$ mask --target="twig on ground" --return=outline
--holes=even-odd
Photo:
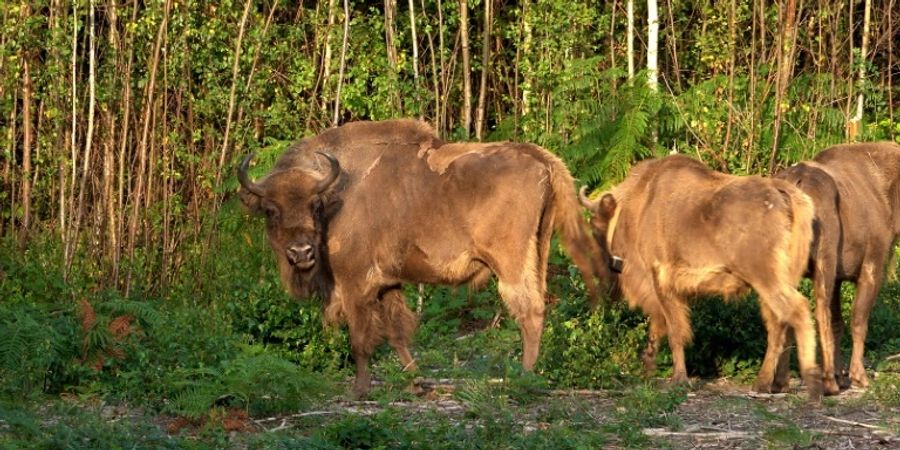
[[[685,431],[683,432],[669,431],[663,428],[644,428],[642,433],[648,436],[655,437],[687,437],[699,439],[740,439],[751,438],[759,436],[758,432],[737,431],[703,432],[691,432]]]
[[[832,416],[823,415],[822,417],[835,422],[851,425],[857,426],[879,431],[885,432],[889,431],[884,428],[876,425],[866,424],[866,423],[831,417]]]
[[[292,419],[313,416],[318,416],[336,414],[341,414],[343,411],[336,411],[327,410],[323,411],[314,411],[292,414],[293,415],[272,417],[254,420],[254,423],[264,429],[263,423],[274,421],[281,419],[281,423],[279,426],[272,429],[267,429],[268,432],[272,432],[277,431],[291,427],[294,424],[288,424],[287,420]]]
[[[785,393],[764,393],[750,392],[744,395],[745,397],[759,399],[779,399],[784,398],[788,395]]]

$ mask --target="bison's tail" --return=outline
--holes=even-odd
[[[792,220],[790,237],[788,241],[785,265],[790,284],[796,285],[804,275],[809,265],[809,259],[813,237],[814,205],[812,199],[796,187],[780,180],[774,180],[779,182],[778,190],[789,199],[792,212]]]
[[[608,278],[608,271],[604,271],[605,266],[602,262],[601,251],[597,243],[593,238],[588,226],[581,213],[581,206],[576,196],[574,180],[564,163],[553,154],[546,152],[552,191],[552,209],[554,216],[554,228],[559,232],[566,251],[582,274],[586,286],[591,297],[596,300],[600,292],[601,282],[606,282]]]

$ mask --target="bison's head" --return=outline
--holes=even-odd
[[[241,198],[245,205],[253,212],[265,215],[267,224],[267,237],[276,255],[282,280],[287,290],[297,298],[308,298],[317,287],[312,285],[313,276],[326,264],[327,253],[325,249],[326,217],[334,197],[332,192],[341,172],[340,163],[329,153],[316,152],[329,161],[329,170],[323,174],[300,168],[277,169],[259,182],[253,182],[246,174],[252,154],[244,158],[238,170],[238,177],[242,187]]]
[[[586,194],[586,187],[582,186],[579,193],[581,204],[591,212],[591,225],[595,240],[600,248],[601,257],[605,265],[609,270],[610,284],[610,290],[614,297],[618,295],[617,288],[618,274],[622,271],[624,262],[621,258],[615,255],[610,248],[610,229],[615,227],[617,203],[612,194],[608,193],[604,194],[597,200],[590,200]]]

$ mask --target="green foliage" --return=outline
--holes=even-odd
[[[687,398],[687,392],[683,387],[663,388],[642,384],[636,386],[615,401],[617,406],[613,422],[603,427],[609,431],[615,433],[630,446],[645,445],[649,439],[641,432],[645,428],[664,427],[677,429],[681,426],[677,415],[672,414],[679,404],[683,403]]]
[[[79,407],[65,404],[57,404],[42,409],[39,414],[20,403],[10,404],[0,402],[0,447],[7,449],[31,449],[35,448],[85,450],[102,448],[165,449],[210,448],[204,445],[170,436],[145,417],[126,417],[121,420],[110,421],[102,415],[102,409],[83,410]]]
[[[235,407],[247,410],[254,415],[288,412],[306,408],[321,400],[324,394],[332,392],[332,386],[322,377],[278,357],[251,349],[232,360],[224,361],[215,367],[175,370],[170,374],[166,384],[172,389],[170,402],[165,409],[169,412],[191,418],[198,418],[206,415],[213,406]]]
[[[693,303],[691,309],[691,319],[694,336],[692,345],[686,349],[686,363],[690,373],[703,377],[720,376],[737,377],[745,380],[755,375],[766,349],[766,331],[762,322],[755,294],[749,298],[730,301],[725,301],[720,298],[706,298]],[[671,357],[667,351],[662,358],[667,359]]]
[[[78,352],[75,321],[70,317],[60,316],[59,311],[51,312],[46,309],[26,305],[4,304],[0,303],[0,377],[5,380],[0,387],[0,393],[21,398],[30,396],[36,392],[59,389],[65,379],[68,361]]]
[[[640,372],[642,366],[638,355],[646,339],[646,327],[643,317],[639,314],[628,310],[624,304],[599,304],[592,308],[582,292],[570,291],[554,309],[549,312],[545,324],[542,353],[537,370],[553,382],[565,387],[614,387],[634,379]]]

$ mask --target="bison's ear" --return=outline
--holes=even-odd
[[[260,214],[263,212],[261,204],[261,200],[259,196],[255,194],[244,189],[240,189],[238,193],[240,198],[242,202],[249,211],[254,214]]]
[[[603,195],[599,201],[598,208],[598,212],[603,218],[608,220],[611,219],[614,214],[617,207],[617,202],[612,194],[608,193]]]

